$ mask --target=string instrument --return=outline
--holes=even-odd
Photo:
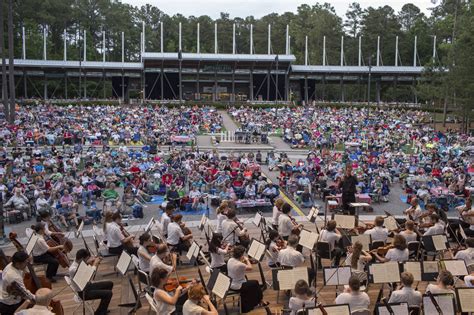
[[[290,219],[293,225],[293,228],[291,232],[293,234],[299,236],[301,232],[302,228],[302,226],[297,223],[295,218],[294,218],[288,214],[288,216]]]
[[[182,231],[185,236],[188,235],[192,234],[192,231],[187,227],[186,226],[184,222],[180,222],[180,224],[179,224]],[[183,243],[186,248],[190,248],[191,246],[191,241],[192,240],[188,239],[184,241],[183,242]]]
[[[124,225],[122,224],[124,223],[120,223],[119,226],[123,236],[126,238],[130,236],[130,233],[126,230]],[[133,239],[131,239],[124,244],[127,247],[133,247]]]
[[[152,254],[156,254],[157,250],[157,244],[153,243],[151,243],[145,246],[145,247],[148,252],[148,253]]]
[[[356,228],[355,226],[355,232],[356,230],[358,234],[364,234],[364,232],[371,229],[375,227],[375,224],[371,223],[364,223],[360,221],[359,220],[359,224]],[[360,223],[363,223],[361,226]]]
[[[370,251],[369,253],[376,253],[381,256],[385,256],[387,254],[388,250],[395,248],[395,246],[391,244],[389,245],[383,246],[376,249]]]
[[[70,264],[69,259],[66,254],[63,250],[56,250],[50,253],[58,260],[58,261],[61,267],[65,268],[69,268]],[[51,237],[46,235],[44,235],[45,240],[48,246],[51,247],[55,247],[60,245]]]
[[[286,248],[286,241],[281,238],[280,238],[276,240],[276,243],[275,241],[278,251],[283,249]]]
[[[248,246],[250,242],[250,238],[248,233],[247,232],[242,235],[239,235],[239,242],[242,246],[246,247]],[[245,231],[246,230],[242,223],[238,221],[237,217],[236,216],[233,220],[241,231]]]
[[[33,294],[35,294],[38,289],[43,288],[47,288],[52,289],[51,282],[43,275],[38,276],[35,272],[33,266],[29,262],[27,266],[29,273],[25,273],[23,280],[25,288]],[[49,307],[54,314],[59,315],[64,315],[64,311],[60,301],[55,300],[51,300]],[[10,240],[14,245],[18,251],[24,251],[23,245],[21,245],[17,239],[17,234],[14,232],[12,232],[8,235]],[[20,296],[25,295],[25,291],[19,290],[22,292],[15,292],[20,294]],[[13,291],[19,287],[17,284],[12,287]]]
[[[56,234],[52,235],[52,238],[59,244],[64,246],[64,251],[67,253],[71,252],[73,248],[73,245],[70,239],[64,235],[62,231],[51,221],[53,220],[48,220],[48,227],[51,232],[60,233],[62,234]]]
[[[190,280],[185,277],[181,276],[182,277],[176,278],[177,277],[169,278],[164,286],[164,290],[167,292],[173,292],[180,286],[184,288],[182,289],[185,289],[189,287],[193,280]]]

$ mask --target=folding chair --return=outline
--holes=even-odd
[[[378,247],[383,247],[385,246],[385,242],[383,241],[373,241],[371,245],[371,249],[370,247],[371,250],[376,249],[380,248]]]
[[[414,258],[416,260],[420,259],[419,258],[421,247],[421,243],[418,241],[410,241],[412,242],[408,242],[407,247],[409,251],[409,256],[410,258]]]
[[[74,301],[78,304],[72,313],[74,313],[78,308],[82,307],[82,303],[84,303],[85,307],[89,311],[93,314],[94,312],[94,310],[92,306],[91,307],[92,302],[84,301],[83,301],[81,296],[79,294],[75,288],[72,283],[72,281],[69,276],[64,276],[64,278],[68,286],[70,287],[74,294]]]
[[[322,268],[322,264],[321,259],[329,259],[331,263],[332,261],[332,255],[329,243],[321,241],[320,241],[316,243],[316,253],[317,265],[317,269]]]

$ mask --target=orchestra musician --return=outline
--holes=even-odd
[[[268,237],[267,244],[267,249],[270,255],[268,257],[268,266],[271,268],[276,268],[280,267],[280,264],[278,260],[279,252],[281,250],[286,247],[286,242],[284,241],[276,230],[270,230]]]
[[[438,276],[435,284],[430,283],[426,288],[425,292],[430,292],[434,294],[441,294],[448,293],[453,294],[454,297],[455,292],[453,289],[454,284],[454,280],[453,276],[450,271],[445,270],[441,270]]]
[[[385,243],[388,237],[389,233],[388,228],[387,230],[384,226],[384,218],[381,216],[377,216],[374,221],[374,227],[371,229],[365,231],[364,234],[370,235],[372,240],[372,242],[377,241],[382,241]]]
[[[83,292],[79,290],[78,295],[86,301],[91,300],[95,300],[100,299],[100,303],[94,314],[95,315],[103,315],[107,314],[108,307],[112,298],[113,292],[113,281],[98,281],[96,282],[91,282],[86,285]],[[76,258],[69,268],[69,275],[71,279],[74,277],[79,266],[82,261],[92,266],[96,271],[101,261],[101,257],[91,257],[90,253],[87,249],[81,248],[76,253]]]
[[[31,308],[25,308],[29,306],[29,302],[27,299],[16,311],[15,315],[54,315],[54,313],[50,311],[48,307],[52,299],[52,290],[48,288],[41,288],[36,291],[35,296],[35,305]]]
[[[422,294],[411,287],[413,286],[414,280],[413,274],[409,272],[401,272],[400,277],[402,287],[397,290],[393,291],[388,302],[389,303],[407,303],[409,307],[416,306],[420,307],[422,303]]]
[[[184,304],[183,298],[187,297],[183,294],[185,291],[182,286],[178,285],[173,295],[171,295],[166,291],[164,289],[165,285],[167,282],[169,274],[167,270],[158,268],[152,269],[150,280],[151,286],[154,288],[153,297],[157,311],[157,314],[164,315],[168,315],[174,313],[176,309],[176,305],[180,305]]]
[[[189,241],[193,238],[192,233],[185,235],[183,231],[184,223],[182,223],[182,214],[177,214],[172,217],[172,222],[168,226],[168,230],[167,243],[170,247],[172,251],[179,253],[188,249],[188,245],[184,242]]]
[[[223,238],[222,234],[218,233],[213,233],[212,239],[209,244],[209,250],[211,258],[211,269],[219,269],[223,273],[227,274],[227,265],[225,261],[225,255],[229,252],[231,247],[228,243],[223,243]]]
[[[273,207],[272,220],[273,221],[272,225],[275,230],[277,230],[279,225],[279,217],[281,214],[281,210],[284,203],[285,203],[283,199],[280,198],[276,200]]]
[[[290,235],[288,239],[287,247],[279,251],[278,256],[278,260],[282,267],[288,267],[295,268],[303,265],[305,260],[305,259],[302,253],[296,250],[296,245],[297,247],[299,241],[298,236],[294,235]]]
[[[5,315],[13,315],[18,307],[24,302],[24,298],[31,301],[35,301],[35,296],[25,287],[24,280],[24,270],[28,264],[29,256],[23,251],[19,251],[13,254],[11,261],[2,271],[2,278],[0,290],[0,314]],[[14,286],[18,286],[20,290],[24,293],[24,297],[15,293],[12,289]]]
[[[51,218],[51,216],[49,212],[42,212],[40,216],[41,217],[41,221],[44,225],[45,234],[50,237],[57,235],[62,236],[64,236],[64,233],[58,232],[54,232],[50,231],[49,226],[49,222]]]
[[[360,292],[360,288],[361,284],[359,279],[356,275],[352,275],[349,280],[349,285],[345,289],[343,293],[339,294],[335,300],[335,304],[349,304],[349,307],[352,313],[354,310],[368,309],[370,303],[370,299],[367,293],[363,292]]]
[[[334,257],[333,266],[338,267],[341,256],[342,258],[343,251],[338,245],[341,239],[342,239],[342,235],[340,231],[336,228],[337,224],[335,220],[329,220],[327,224],[326,228],[321,230],[320,241],[328,243],[331,251],[331,256]]]
[[[298,311],[304,308],[311,308],[315,306],[315,298],[314,294],[305,280],[300,279],[296,282],[294,290],[294,296],[289,299],[289,303],[288,307],[291,312],[290,315],[296,315]]]
[[[238,245],[233,248],[232,256],[227,263],[228,275],[231,279],[231,289],[240,292],[241,300],[241,309],[242,313],[247,313],[254,309],[257,305],[264,306],[268,305],[268,303],[262,301],[263,293],[258,281],[254,280],[246,280],[245,273],[252,270],[253,268],[248,258],[244,256],[245,250],[243,246]]]
[[[403,262],[408,261],[409,257],[409,252],[405,238],[401,235],[394,235],[392,246],[387,247],[394,247],[389,249],[388,250],[384,257],[378,254],[378,249],[374,249],[373,253],[377,260],[381,262],[395,261],[399,262]]]
[[[52,255],[56,251],[64,249],[64,245],[60,245],[52,247],[48,245],[45,239],[45,226],[43,222],[38,222],[34,227],[34,231],[40,236],[34,247],[32,251],[33,262],[39,264],[47,264],[46,277],[53,283],[57,282],[55,278],[59,266],[59,262],[57,258]]]
[[[356,177],[352,173],[352,165],[348,164],[345,169],[345,174],[340,183],[339,182],[339,187],[342,191],[342,207],[345,213],[347,213],[351,215],[355,215],[355,208],[350,206],[350,203],[356,202],[356,186],[358,185],[358,181]]]
[[[430,216],[430,220],[433,225],[434,223],[434,225],[428,228],[423,235],[423,236],[440,234],[444,234],[445,228],[445,224],[442,223],[442,221],[440,221],[440,217],[436,213],[432,213]]]
[[[124,250],[130,254],[137,255],[137,247],[133,246],[134,235],[126,235],[128,234],[123,227],[121,222],[122,218],[119,212],[111,213],[113,212],[106,212],[104,222],[104,231],[105,237],[107,241],[107,246],[110,253],[120,255],[122,252]]]
[[[357,241],[350,247],[349,246],[348,254],[345,261],[345,265],[347,266],[351,266],[352,269],[355,270],[363,272],[365,269],[366,264],[372,260],[372,256],[367,252],[363,250],[363,246],[361,242]]]
[[[281,208],[281,212],[282,212],[278,219],[278,231],[280,235],[283,239],[287,241],[289,237],[292,233],[295,228],[301,228],[304,226],[301,224],[295,224],[293,220],[291,219],[289,215],[291,211],[292,207],[288,203],[284,203]]]
[[[175,253],[170,253],[168,246],[162,243],[157,245],[156,254],[152,256],[150,260],[149,267],[150,277],[153,270],[158,269],[167,270],[168,274],[175,270],[176,267],[177,257]]]
[[[140,245],[137,251],[137,253],[139,260],[139,269],[145,272],[148,273],[150,272],[150,261],[155,254],[156,252],[157,246],[153,241],[151,235],[148,233],[143,233],[139,238],[139,243]],[[154,251],[149,249],[154,249]]]
[[[214,305],[211,301],[209,295],[207,295],[204,288],[202,284],[198,284],[191,287],[188,291],[188,300],[184,303],[182,313],[183,311],[183,315],[218,315],[218,311]],[[207,308],[205,308],[199,304],[203,305]]]
[[[413,197],[410,202],[410,204],[411,206],[403,212],[406,216],[406,220],[411,220],[415,222],[415,223],[419,223],[420,219],[420,217],[422,214],[422,210],[416,197]]]
[[[402,231],[398,233],[398,234],[403,236],[406,240],[408,244],[409,243],[413,241],[417,241],[417,237],[418,237],[417,233],[415,231],[415,222],[411,220],[407,220],[405,223],[405,230]]]
[[[175,209],[175,204],[171,202],[168,202],[165,207],[165,210],[161,218],[161,222],[163,229],[163,235],[166,239],[168,236],[168,226],[171,222],[173,220],[171,220],[173,213]]]
[[[420,222],[420,228],[427,228],[431,227],[436,223],[431,220],[431,215],[433,214],[437,214],[439,218],[439,223],[445,225],[448,220],[445,211],[442,210],[437,208],[436,205],[431,203],[426,205],[426,211],[422,213],[420,217],[421,221]]]
[[[458,251],[455,255],[454,258],[458,260],[464,260],[467,266],[474,264],[474,237],[470,237],[465,240],[465,244],[467,245],[467,248],[463,250]]]
[[[474,237],[474,209],[472,205],[472,201],[470,197],[467,197],[465,201],[465,206],[461,207],[458,208],[458,211],[460,219],[459,223],[463,229],[467,237],[468,236]]]
[[[220,205],[216,210],[217,222],[216,233],[222,233],[222,223],[227,219],[227,215],[226,215],[229,208],[229,204],[227,200],[223,200]]]
[[[236,245],[236,243],[241,243],[241,238],[249,235],[246,228],[241,229],[236,221],[237,220],[236,213],[234,209],[229,209],[227,212],[227,218],[222,224],[222,228],[223,240],[227,242],[231,245]],[[244,226],[241,224],[242,228]],[[247,247],[242,244],[244,247]],[[244,244],[247,245],[249,244]]]

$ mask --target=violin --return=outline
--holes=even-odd
[[[52,235],[52,238],[59,244],[64,246],[64,251],[67,253],[71,252],[73,248],[73,245],[70,239],[65,236],[64,235],[62,231],[50,220],[48,220],[48,227],[51,232],[60,233],[62,234],[56,234]]]
[[[145,247],[148,252],[148,253],[152,254],[156,254],[157,250],[157,244],[153,243],[150,244],[145,246]]]
[[[185,277],[181,277],[177,278],[175,277],[173,278],[169,278],[164,286],[164,290],[167,292],[173,292],[180,286],[184,288],[182,289],[185,289],[191,286],[193,281],[194,280],[190,280]]]
[[[297,223],[295,218],[294,218],[288,214],[288,216],[290,219],[294,227],[293,228],[291,232],[293,234],[299,236],[301,232],[303,226]]]
[[[275,243],[276,243],[277,249],[278,251],[283,249],[286,248],[286,241],[281,238],[277,239]]]
[[[395,248],[395,246],[391,244],[389,245],[383,246],[376,249],[370,251],[370,253],[376,253],[381,256],[385,256],[387,254],[388,250]]]
[[[250,237],[249,237],[248,233],[246,233],[242,235],[239,235],[239,243],[245,247],[247,247],[250,241]],[[242,223],[239,222],[237,217],[235,217],[234,220],[238,227],[241,231],[245,231],[246,230]],[[247,244],[247,246],[244,245]]]
[[[43,275],[37,276],[31,263],[28,263],[27,268],[28,266],[29,273],[25,273],[23,281],[26,288],[28,290],[33,294],[35,294],[37,290],[44,287],[47,288],[52,289],[51,282]],[[58,315],[64,315],[64,310],[60,301],[54,299],[50,301],[49,307],[54,314]],[[14,232],[12,232],[8,235],[10,240],[14,245],[18,251],[24,251],[24,247],[19,242],[17,239],[17,234]],[[25,293],[24,292],[20,292],[20,295]],[[19,291],[14,288],[13,289],[15,291]]]

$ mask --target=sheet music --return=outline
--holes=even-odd
[[[450,294],[443,294],[438,295],[434,294],[434,298],[437,302],[439,306],[443,313],[444,314],[456,314],[456,312],[454,306],[454,295]],[[424,314],[438,314],[438,311],[436,309],[429,296],[423,296],[423,300]]]
[[[445,269],[451,272],[453,276],[463,276],[468,275],[468,273],[466,265],[464,260],[444,260],[440,262],[443,267],[444,265],[444,269]]]
[[[95,270],[96,269],[82,261],[79,265],[77,269],[73,279],[72,280],[74,284],[78,287],[79,291],[83,291],[85,287],[90,281],[93,275],[94,275]]]
[[[28,255],[31,255],[31,253],[35,246],[37,242],[39,237],[34,233],[33,233],[30,238],[28,242],[25,250]]]
[[[353,229],[355,226],[355,216],[347,215],[340,215],[336,214],[334,217],[338,227],[346,229]]]
[[[398,262],[387,262],[385,263],[379,263],[370,265],[370,273],[372,274],[374,283],[386,283],[399,282],[400,280],[399,269]]]
[[[324,306],[324,308],[328,315],[350,315],[350,310],[348,304],[343,304],[345,305],[336,305]],[[308,309],[308,315],[322,315],[321,309],[317,308],[313,308],[315,309]]]
[[[307,230],[303,229],[300,234],[299,245],[311,250],[315,247],[314,246],[318,240],[319,236],[319,234],[314,232],[311,232]]]
[[[370,249],[371,239],[371,235],[367,234],[359,234],[361,235],[351,236],[351,243],[353,244],[357,241],[359,241],[362,245],[363,250],[365,251],[369,251]]]
[[[255,216],[253,220],[254,225],[258,227],[259,227],[262,219],[262,216],[258,211],[255,215]]]
[[[459,224],[459,228],[458,230],[463,239],[465,240],[467,239],[467,235],[466,235],[462,226],[460,225]]]
[[[151,231],[153,224],[154,226],[155,221],[154,217],[152,217],[145,228],[146,233],[147,232]]]
[[[313,222],[314,222],[319,213],[319,209],[316,207],[312,207],[310,211],[307,216],[308,221]]]
[[[395,218],[393,216],[389,216],[384,219],[384,225],[389,231],[393,231],[398,229],[398,225]]]
[[[437,261],[423,261],[423,272],[426,273],[437,273],[439,272],[439,268],[438,263]]]
[[[409,315],[408,305],[407,303],[393,304],[389,303],[394,313],[394,314],[401,315]],[[379,306],[378,309],[379,315],[390,315],[390,313],[385,306]]]
[[[199,254],[206,265],[210,268],[210,263],[207,259],[202,251],[200,249]]]
[[[341,267],[337,268],[326,268],[324,269],[324,273],[325,285],[345,285],[349,283],[349,279],[351,276],[351,267]]]
[[[474,312],[474,298],[473,300],[474,292],[474,288],[458,288],[456,291],[457,293],[460,306],[462,312]]]
[[[124,277],[127,272],[132,259],[130,255],[124,251],[123,251],[118,261],[116,266],[118,271],[119,271]]]
[[[253,239],[247,253],[248,253],[249,256],[259,261],[260,261],[265,252],[266,247],[265,244],[262,243],[254,239]]]
[[[203,214],[201,218],[200,223],[198,229],[202,231],[204,228],[206,224],[208,219],[207,218],[205,214]]]
[[[307,267],[299,267],[297,268],[285,270],[279,270],[277,276],[279,284],[279,289],[282,290],[293,290],[295,285],[298,280],[304,280],[308,283],[308,272]]]
[[[405,272],[409,272],[413,275],[414,279],[414,281],[422,281],[422,279],[421,274],[422,276],[421,263],[418,261],[408,261],[403,264],[403,269]]]
[[[199,252],[199,245],[195,242],[193,242],[190,247],[187,253],[186,254],[187,259],[190,260],[197,257]]]
[[[445,235],[433,235],[432,238],[435,249],[436,250],[438,251],[447,249],[446,244],[447,240]]]
[[[219,273],[212,289],[212,292],[220,298],[223,299],[225,296],[230,287],[231,283],[231,278],[221,273]]]

